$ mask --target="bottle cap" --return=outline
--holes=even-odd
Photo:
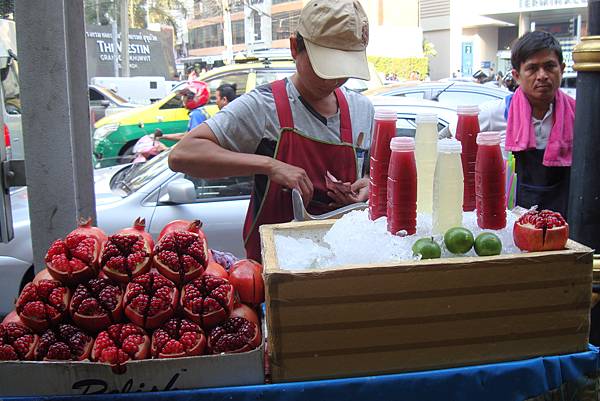
[[[478,115],[479,113],[479,107],[476,105],[458,105],[457,108],[457,112],[458,114],[469,115]]]
[[[415,120],[417,124],[426,123],[433,123],[437,124],[438,120],[437,114],[431,113],[419,113],[418,115],[417,113]]]
[[[375,111],[374,119],[377,120],[383,120],[396,121],[397,119],[397,114],[395,110],[391,109],[379,109]]]
[[[462,151],[462,143],[455,139],[445,138],[438,141],[438,152],[445,153],[459,153],[459,155]]]
[[[478,133],[477,137],[476,142],[479,145],[496,145],[500,144],[501,138],[501,133],[498,131],[491,131],[489,132],[482,132]]]
[[[391,139],[390,146],[391,151],[413,151],[415,148],[415,142],[413,138],[409,137],[395,137]]]

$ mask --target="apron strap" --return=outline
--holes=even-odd
[[[293,128],[294,126],[293,117],[290,104],[287,93],[286,87],[286,83],[285,79],[280,79],[282,80],[277,80],[271,83],[272,91],[275,103],[277,113],[281,129],[282,128]]]
[[[343,92],[340,88],[336,88],[334,93],[335,93],[338,102],[340,113],[340,138],[343,143],[353,144],[352,129],[348,103]]]

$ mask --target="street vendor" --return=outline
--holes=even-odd
[[[358,0],[314,0],[308,2],[301,12],[298,29],[290,38],[290,50],[296,64],[296,72],[289,78],[261,86],[235,100],[211,119],[190,132],[170,154],[169,165],[174,170],[198,177],[217,177],[255,174],[255,183],[244,227],[244,240],[248,257],[261,261],[258,227],[263,224],[287,222],[293,219],[291,189],[299,189],[309,213],[320,214],[343,205],[368,200],[368,179],[359,176],[357,154],[356,148],[368,144],[374,113],[373,106],[367,98],[342,86],[348,78],[369,79],[366,51],[368,40],[368,22],[366,14]],[[325,180],[327,172],[348,185],[346,191],[330,187]]]
[[[570,97],[559,89],[565,66],[560,43],[552,34],[535,30],[520,37],[513,46],[511,55],[512,75],[517,81],[519,85],[514,94],[510,94],[504,99],[485,103],[481,106],[479,121],[481,131],[501,131],[505,134],[504,149],[511,152],[515,155],[517,180],[516,204],[525,208],[537,205],[539,209],[548,209],[560,212],[566,219],[567,215],[575,113],[575,100]]]

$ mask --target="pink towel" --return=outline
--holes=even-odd
[[[575,100],[558,89],[555,96],[553,114],[554,122],[544,154],[543,165],[560,167],[571,166],[575,111]],[[520,151],[536,148],[536,139],[532,119],[532,108],[520,86],[513,95],[508,113],[505,148],[511,151]]]

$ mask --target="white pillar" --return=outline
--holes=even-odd
[[[526,33],[530,31],[531,27],[530,15],[527,13],[520,13],[519,16],[519,26],[518,33],[519,37],[523,36]]]
[[[120,16],[121,46],[121,55],[122,59],[121,68],[121,77],[129,77],[129,54],[128,50],[129,42],[128,38],[129,26],[129,14],[128,16],[129,9],[128,4],[128,0],[121,0]]]

